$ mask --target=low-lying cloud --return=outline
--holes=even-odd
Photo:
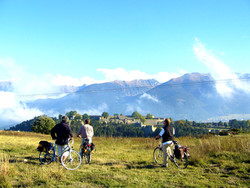
[[[141,98],[139,99],[147,99],[152,101],[156,103],[159,103],[159,100],[155,97],[150,95],[150,94],[145,93],[139,97]]]
[[[14,59],[9,58],[0,60],[0,82],[7,81],[12,83],[12,91],[0,91],[0,128],[6,125],[12,125],[32,118],[43,114],[52,115],[52,114],[57,115],[57,112],[43,112],[38,109],[26,107],[26,103],[29,101],[33,101],[37,99],[58,98],[67,95],[62,91],[61,87],[68,86],[72,86],[79,87],[83,85],[88,85],[96,83],[102,83],[117,80],[124,80],[129,81],[137,79],[154,79],[162,83],[174,78],[181,76],[183,72],[176,73],[160,72],[155,75],[149,75],[146,73],[136,70],[128,71],[122,68],[111,69],[99,68],[97,72],[104,75],[104,80],[96,80],[88,76],[84,76],[81,78],[74,78],[70,76],[58,74],[52,75],[47,73],[39,75],[34,74],[27,71],[27,67],[22,66],[16,63]],[[95,109],[86,109],[89,114],[98,114],[108,109],[107,105],[103,104]],[[154,98],[146,95],[144,97],[155,102],[158,100]]]

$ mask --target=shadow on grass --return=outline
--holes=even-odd
[[[38,164],[39,160],[40,159],[33,157],[28,157],[30,156],[26,157],[15,157],[10,159],[9,162],[10,163],[21,163],[34,164]]]
[[[160,166],[150,165],[144,165],[146,166],[138,165],[132,165],[126,164],[126,168],[129,169],[153,169],[161,167]]]

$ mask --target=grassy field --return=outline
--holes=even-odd
[[[60,164],[56,163],[48,165],[41,165],[38,158],[39,154],[36,149],[40,140],[45,140],[53,142],[50,136],[46,135],[20,132],[10,132],[0,131],[0,187],[249,187],[250,183],[249,175],[250,171],[250,150],[249,146],[250,142],[250,135],[246,134],[222,137],[216,136],[212,136],[200,138],[185,137],[176,139],[180,144],[189,146],[191,151],[190,166],[185,170],[178,169],[171,161],[168,168],[161,168],[154,163],[153,156],[153,149],[160,143],[152,138],[112,138],[94,137],[93,141],[96,146],[96,150],[93,154],[91,164],[82,164],[80,168],[74,171],[70,171],[63,168]],[[75,138],[74,148],[78,150],[80,143],[80,138]]]

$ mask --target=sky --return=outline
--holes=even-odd
[[[25,95],[39,93],[53,92],[54,86],[63,85],[72,85],[79,86],[86,84],[99,83],[116,80],[151,79],[155,79],[162,83],[186,73],[198,72],[203,73],[210,73],[216,79],[223,79],[236,78],[236,73],[249,73],[250,67],[250,0],[244,0],[164,0],[97,0],[93,1],[85,0],[68,1],[64,0],[26,0],[18,1],[0,0],[0,81],[12,81],[14,88],[13,93],[1,92],[0,115],[6,108],[11,109],[20,102],[15,95]],[[230,88],[225,85],[224,91],[231,92]],[[13,101],[6,105],[6,96],[8,101]]]

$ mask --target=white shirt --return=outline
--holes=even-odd
[[[165,131],[163,128],[162,128],[161,132],[158,134],[162,137]],[[166,141],[168,142],[165,142],[161,145],[171,144],[173,142],[171,141]]]

